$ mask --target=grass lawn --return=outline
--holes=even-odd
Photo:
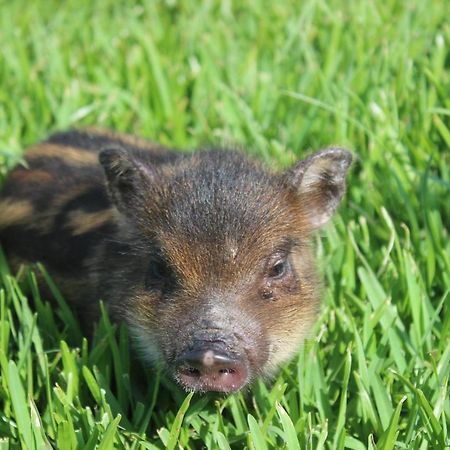
[[[450,150],[450,2],[418,0],[401,1],[291,0],[206,1],[20,0],[0,0],[0,177],[21,160],[22,149],[53,131],[84,125],[97,125],[135,133],[169,145],[188,149],[210,144],[239,146],[281,169],[310,150],[336,144],[353,149],[357,159],[350,176],[348,194],[337,218],[317,238],[317,248],[326,285],[320,317],[311,339],[271,383],[259,382],[249,390],[231,396],[187,395],[161,374],[141,366],[129,356],[127,332],[111,324],[105,314],[93,344],[82,338],[76,321],[53,285],[54,299],[41,297],[32,271],[9,274],[7,260],[0,257],[0,449],[113,449],[230,449],[443,449],[449,447],[450,405],[448,386],[450,367]]]

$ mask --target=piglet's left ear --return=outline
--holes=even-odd
[[[283,174],[284,180],[287,186],[295,191],[298,196],[302,206],[302,210],[307,214],[312,227],[315,228],[322,226],[329,220],[337,208],[344,193],[346,188],[345,177],[352,161],[352,155],[349,151],[338,148],[329,148],[313,154],[305,160],[301,161]]]

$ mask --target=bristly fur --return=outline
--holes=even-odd
[[[28,262],[41,261],[45,264],[89,330],[98,315],[98,298],[104,299],[114,320],[126,322],[144,359],[160,365],[172,373],[179,355],[196,345],[198,341],[213,342],[220,341],[230,354],[248,364],[248,383],[261,375],[271,376],[280,364],[290,358],[309,331],[316,315],[320,288],[310,243],[312,232],[330,219],[345,192],[345,176],[351,161],[350,153],[339,148],[327,149],[312,155],[283,173],[275,173],[240,152],[211,149],[188,154],[176,152],[131,136],[91,129],[57,134],[29,149],[26,155],[27,167],[17,167],[10,175],[0,196],[0,241],[14,261]]]

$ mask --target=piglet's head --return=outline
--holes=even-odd
[[[292,356],[310,329],[317,313],[319,285],[310,243],[312,232],[327,223],[337,208],[345,191],[345,178],[352,159],[348,150],[330,148],[314,154],[281,173],[275,173],[237,152],[212,150],[195,153],[162,165],[153,164],[150,156],[136,155],[120,149],[107,149],[100,154],[100,161],[104,168],[110,197],[123,218],[123,238],[128,240],[131,250],[118,269],[124,288],[112,293],[111,309],[118,318],[126,321],[144,359],[163,366],[186,390],[230,392],[241,389],[257,377],[272,375],[278,366]]]

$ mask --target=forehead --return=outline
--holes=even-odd
[[[256,163],[250,161],[236,152],[212,151],[198,154],[172,174],[167,184],[162,198],[163,210],[161,217],[160,230],[179,236],[187,235],[191,240],[202,242],[239,242],[246,239],[249,233],[260,229],[276,220],[282,194],[277,177],[269,173]]]
[[[172,176],[169,183],[165,187],[159,217],[155,230],[158,239],[168,257],[178,266],[205,266],[218,268],[233,265],[251,264],[251,260],[258,260],[282,244],[295,227],[287,195],[277,176],[270,174],[259,165],[247,160],[239,154],[224,152],[212,152],[202,154]]]

